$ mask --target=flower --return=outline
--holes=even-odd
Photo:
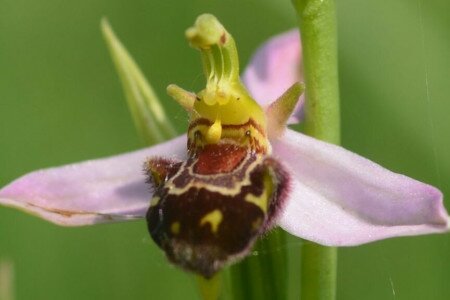
[[[388,170],[341,147],[323,142],[286,128],[286,122],[294,123],[301,119],[301,101],[296,106],[298,94],[290,90],[275,103],[269,105],[269,101],[300,79],[298,72],[300,46],[297,31],[290,31],[269,41],[257,53],[244,74],[243,79],[251,94],[265,109],[268,120],[268,132],[272,149],[272,157],[281,162],[290,178],[290,188],[284,200],[284,207],[276,221],[279,226],[296,236],[328,246],[352,246],[392,237],[443,232],[449,230],[447,213],[443,205],[443,197],[440,191],[434,187]],[[183,135],[167,142],[145,149],[121,155],[32,172],[18,179],[0,190],[0,204],[18,208],[60,225],[75,226],[141,219],[145,217],[150,205],[151,194],[148,188],[145,175],[141,172],[143,162],[150,157],[165,156],[174,161],[185,161],[189,154],[186,150],[187,136]],[[205,105],[226,104],[240,89],[219,80],[207,83],[207,88],[199,94]],[[195,97],[172,85],[168,92],[189,110],[194,105]],[[205,135],[208,142],[213,144],[220,140],[223,120],[216,120],[206,131]],[[206,52],[202,45],[207,42],[196,32],[187,30],[193,45]],[[230,114],[226,118],[236,117]],[[217,40],[224,40],[219,35]]]

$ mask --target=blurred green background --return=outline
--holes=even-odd
[[[198,90],[203,82],[198,53],[187,46],[183,33],[201,12],[215,13],[237,39],[242,65],[246,65],[256,47],[271,35],[295,26],[295,17],[288,0],[247,0],[143,1],[107,0],[100,1],[2,0],[0,14],[0,186],[31,170],[129,151],[142,146],[133,127],[116,74],[99,30],[100,17],[107,16],[113,27],[147,75],[182,134],[187,124],[187,114],[165,95],[165,86],[175,82],[186,89]],[[339,50],[342,103],[343,145],[391,169],[438,186],[449,199],[450,157],[450,27],[450,2],[446,0],[338,0]],[[0,207],[0,259],[12,260],[15,270],[14,286],[17,299],[196,299],[198,295],[193,278],[169,265],[148,236],[144,222],[98,226],[89,228],[61,228],[14,210]],[[387,240],[359,247],[341,249],[339,253],[338,299],[450,299],[450,234]],[[294,241],[285,246],[297,250],[301,242]]]

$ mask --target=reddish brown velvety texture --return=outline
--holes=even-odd
[[[230,144],[223,145],[215,144],[206,145],[199,154],[197,158],[197,162],[194,168],[194,172],[198,174],[204,175],[208,175],[222,173],[228,173],[234,170],[245,157],[246,157],[247,151],[245,148]]]

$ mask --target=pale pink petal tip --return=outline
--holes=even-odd
[[[301,51],[300,38],[298,30],[292,30],[279,35],[271,39],[258,49],[243,74],[242,78],[244,83],[254,98],[263,107],[267,106],[285,92],[290,86],[296,82],[303,81],[303,77],[300,72],[301,56]],[[298,123],[302,117],[302,107],[304,100],[304,96],[302,95],[295,111],[289,120],[289,123]]]
[[[143,170],[143,164],[148,157],[162,155],[180,159],[184,159],[186,151],[186,136],[182,136],[168,142],[149,148],[117,156],[95,160],[32,172],[16,180],[7,186],[0,190],[0,204],[15,207],[60,225],[71,226],[90,225],[90,224],[140,219],[144,217],[151,197],[151,188],[145,183],[146,179]]]
[[[346,246],[357,245],[392,237],[444,232],[449,230],[448,215],[443,205],[443,196],[439,190],[431,186],[400,174],[393,173],[377,164],[340,147],[316,140],[288,129],[282,138],[273,143],[274,155],[284,158],[292,173],[292,189],[283,215],[279,222],[280,226],[292,234],[324,245],[335,246]]]

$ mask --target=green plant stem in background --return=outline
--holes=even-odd
[[[340,144],[340,124],[337,49],[336,17],[334,0],[292,0],[298,15],[303,51],[303,64],[306,88],[305,129],[305,133],[316,138],[335,144]],[[306,241],[302,248],[301,287],[301,300],[317,299],[322,300],[335,299],[336,289],[337,249],[318,245]]]
[[[301,34],[304,75],[305,78],[306,90],[305,132],[309,135],[328,142],[336,144],[340,144],[340,123],[339,100],[338,72],[337,59],[337,40],[335,6],[334,0],[293,0],[298,16]]]
[[[220,273],[209,279],[205,279],[203,276],[196,275],[197,284],[201,295],[201,299],[206,300],[215,300],[219,299],[220,291],[221,293],[222,277]]]
[[[287,299],[288,291],[288,277],[287,279],[288,261],[286,243],[286,233],[280,229],[274,229],[266,237],[258,241],[253,250],[252,254],[243,261],[230,267],[227,271],[228,289],[225,299],[240,300],[250,300],[255,299],[262,300]]]
[[[323,246],[310,242],[306,241],[302,248],[302,253],[301,260],[302,264],[301,273],[301,300],[322,300],[335,299],[336,293],[336,280],[337,258],[337,248]]]

